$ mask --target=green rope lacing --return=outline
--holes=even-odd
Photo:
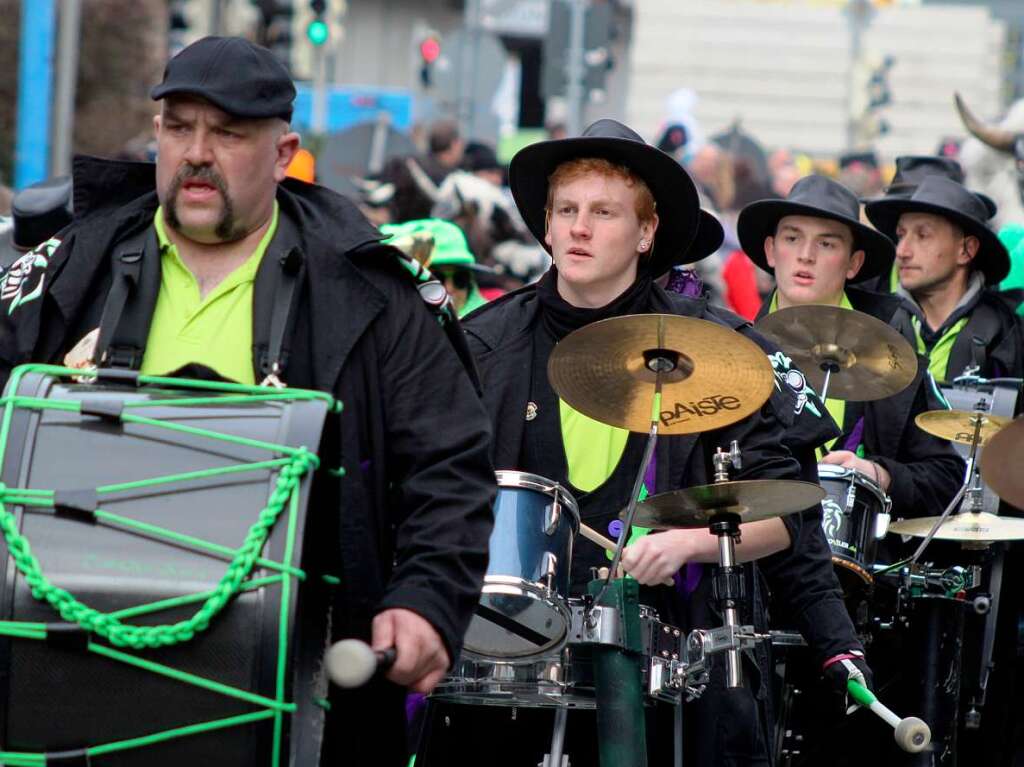
[[[289,564],[294,557],[300,483],[303,476],[320,465],[317,456],[305,448],[279,445],[124,412],[120,420],[270,451],[285,457],[96,487],[97,497],[175,483],[250,471],[277,470],[279,474],[269,499],[237,550],[99,509],[93,513],[97,521],[230,558],[225,574],[212,590],[105,613],[85,605],[68,592],[49,583],[7,504],[29,507],[54,507],[55,494],[52,490],[0,487],[0,527],[12,559],[24,576],[34,598],[48,603],[65,619],[119,647],[139,650],[167,646],[194,639],[238,592],[280,584],[281,604],[275,698],[270,699],[89,641],[88,650],[101,656],[256,705],[264,710],[235,717],[196,724],[86,749],[90,757],[165,741],[171,739],[272,718],[274,730],[272,764],[278,765],[283,739],[283,714],[294,713],[296,704],[285,702],[289,605],[293,578],[304,579],[306,574]],[[139,383],[216,392],[221,396],[203,396],[124,402],[124,410],[163,406],[243,404],[321,399],[336,413],[341,407],[327,394],[302,390],[268,390],[264,388],[153,376],[139,376]],[[11,395],[0,399],[4,414],[0,426],[0,466],[3,460],[13,412],[18,408],[80,412],[82,403]],[[201,607],[188,619],[171,624],[138,627],[121,620],[199,602]],[[273,526],[287,505],[289,509],[283,563],[271,562],[259,556]],[[0,635],[32,640],[46,640],[47,629],[44,623],[0,621]],[[65,377],[82,375],[81,371],[46,365],[26,365],[13,370],[8,389],[17,392],[22,376],[32,372]],[[45,765],[45,754],[0,751],[0,763],[12,767]],[[255,565],[280,571],[281,575],[249,579]]]

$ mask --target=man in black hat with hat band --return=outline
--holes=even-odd
[[[961,165],[954,159],[949,157],[925,155],[904,155],[895,158],[895,172],[889,184],[878,197],[861,199],[861,205],[887,199],[909,199],[923,179],[932,175],[943,176],[963,185],[965,177]],[[899,271],[898,262],[894,260],[892,267],[888,273],[862,281],[862,288],[879,292],[896,292],[899,288]],[[974,193],[985,203],[989,219],[997,213],[997,206],[991,198],[979,192]]]
[[[634,131],[612,120],[600,120],[580,137],[539,143],[523,149],[510,165],[510,186],[527,226],[552,254],[554,265],[539,282],[496,300],[465,318],[466,331],[481,371],[485,403],[494,424],[494,465],[540,474],[569,487],[579,501],[582,521],[613,538],[618,535],[618,511],[626,505],[642,455],[644,437],[585,418],[558,398],[546,378],[547,361],[556,343],[574,330],[603,319],[632,314],[663,313],[700,318],[732,327],[768,349],[775,350],[740,318],[708,309],[704,298],[667,293],[653,282],[675,263],[696,260],[688,252],[696,234],[713,230],[702,224],[696,190],[686,172],[669,156],[646,144]],[[800,467],[782,443],[783,430],[793,421],[795,395],[780,387],[760,410],[735,425],[703,435],[661,437],[644,488],[649,495],[708,482],[713,448],[737,440],[744,454],[743,468],[733,478],[797,478]],[[717,543],[706,531],[674,531],[636,536],[624,552],[623,565],[643,584],[654,586],[676,576],[676,589],[650,588],[640,600],[658,607],[662,619],[686,629],[719,625],[704,564],[718,561]],[[716,665],[708,691],[686,716],[688,764],[769,764],[766,720],[766,654],[758,647],[758,667],[748,669],[748,688],[725,691],[722,664]],[[750,560],[784,550],[799,533],[802,517],[798,514],[744,526],[739,558]],[[488,755],[494,764],[518,763],[545,750],[549,728],[520,709],[514,727],[523,738],[501,736],[502,754]],[[574,547],[572,582],[577,594],[585,585],[590,567],[608,564],[605,553],[584,543]],[[432,732],[462,730],[448,736],[468,748],[483,728],[457,724],[488,713],[446,709],[443,727]],[[749,603],[743,620],[764,626],[764,594],[756,568],[747,568]],[[570,725],[566,752],[591,764],[596,754],[592,731],[575,740]],[[663,730],[655,737],[651,764],[665,764],[671,753],[671,736]],[[439,756],[427,742],[419,757],[428,765]]]
[[[888,196],[868,203],[864,211],[873,225],[895,241],[900,285],[898,292],[905,304],[892,322],[920,353],[928,355],[930,371],[939,382],[950,382],[969,371],[986,378],[1024,377],[1024,342],[1019,319],[992,289],[1008,274],[1010,263],[1006,249],[987,223],[991,209],[984,199],[950,178],[934,175],[925,178],[908,198]]]
[[[333,603],[334,639],[356,636],[397,652],[392,668],[358,691],[330,690],[323,763],[400,765],[405,762],[404,703],[406,687],[428,693],[458,655],[485,572],[495,486],[488,455],[489,428],[470,376],[394,251],[348,200],[324,188],[285,178],[285,170],[300,141],[288,126],[296,91],[287,72],[270,52],[239,38],[207,37],[187,47],[168,63],[163,80],[151,93],[163,106],[154,122],[159,150],[157,165],[112,163],[80,158],[76,161],[76,221],[52,252],[41,253],[30,277],[39,290],[1,300],[0,385],[21,362],[60,362],[80,338],[100,336],[90,356],[102,364],[167,375],[185,367],[244,383],[280,380],[294,386],[327,391],[344,403],[326,465],[346,468],[337,483],[340,509],[315,509],[324,526],[328,572],[340,577]],[[118,255],[139,244],[142,273],[120,312],[111,300]],[[260,721],[251,741],[271,738]],[[448,391],[446,399],[415,392]]]

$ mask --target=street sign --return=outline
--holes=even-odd
[[[544,98],[567,95],[567,58],[570,50],[571,8],[567,0],[554,0],[551,4],[550,27],[543,44],[543,58],[541,78],[541,91]],[[609,36],[612,20],[611,4],[607,2],[588,2],[584,23],[584,61],[585,67],[584,92],[603,88],[610,61],[610,41]]]
[[[543,38],[548,33],[550,1],[546,0],[477,0],[479,7],[479,23],[481,28],[494,34],[520,37]]]

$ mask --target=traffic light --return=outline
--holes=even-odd
[[[435,33],[430,33],[421,40],[419,44],[419,51],[421,59],[421,82],[425,88],[432,86],[432,70],[441,53],[441,45],[439,36]]]
[[[258,5],[260,12],[260,27],[257,42],[270,49],[281,62],[291,71],[292,22],[293,14],[291,0],[259,0]]]
[[[307,27],[306,33],[307,37],[314,46],[322,46],[327,42],[330,32],[328,22],[323,18],[326,11],[326,0],[310,0],[310,7],[315,15]]]

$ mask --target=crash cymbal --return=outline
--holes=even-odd
[[[987,444],[980,461],[980,469],[982,478],[1002,500],[1020,509],[1024,509],[1024,473],[1021,469],[1020,455],[1024,455],[1024,419],[1019,419],[1000,430]]]
[[[973,411],[955,410],[934,410],[918,414],[915,418],[915,422],[919,428],[934,436],[967,445],[972,444],[975,430],[975,419],[980,418],[982,422],[979,438],[979,446],[985,446],[997,433],[1011,422],[1012,418]]]
[[[936,532],[935,539],[968,542],[1015,540],[1024,539],[1024,519],[1000,516],[985,512],[964,512],[951,515]],[[919,537],[926,537],[939,517],[925,517],[900,520],[889,525],[888,532]]]
[[[650,427],[658,360],[667,361],[665,372],[661,372],[662,388],[659,428],[660,434],[685,434],[702,432],[727,426],[756,411],[768,399],[774,385],[774,373],[765,353],[752,341],[729,328],[707,321],[673,315],[649,314],[617,317],[595,322],[571,333],[558,343],[548,361],[548,377],[557,394],[574,409],[602,423],[646,434]]]
[[[638,504],[634,524],[653,529],[696,528],[706,527],[715,514],[725,512],[736,514],[742,523],[783,516],[808,508],[824,499],[826,493],[818,484],[808,482],[785,480],[743,480],[692,487],[653,496]]]
[[[802,305],[777,310],[755,323],[755,329],[777,344],[807,378],[817,392],[821,392],[825,377],[825,367],[834,363],[827,394],[830,398],[851,401],[871,401],[888,397],[901,391],[913,381],[918,368],[917,357],[910,345],[899,332],[880,320],[861,312],[829,305]]]

